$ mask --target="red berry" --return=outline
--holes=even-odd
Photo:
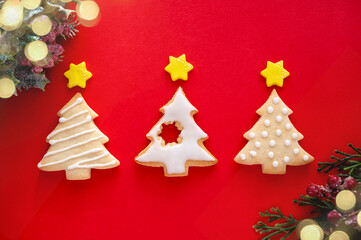
[[[32,66],[32,64],[28,58],[24,56],[20,57],[20,64],[23,66]]]
[[[43,68],[39,66],[34,66],[32,69],[33,72],[35,73],[39,73],[43,72]]]
[[[62,54],[63,54],[64,50],[64,48],[59,44],[54,44],[54,54],[58,56]]]
[[[50,21],[52,22],[52,26],[51,31],[54,31],[56,29],[57,25],[58,25],[56,21],[52,20],[54,21]]]
[[[54,48],[55,48],[54,44],[48,44],[48,50],[51,54],[52,53],[54,52]]]
[[[54,42],[56,39],[56,33],[54,31],[50,31],[48,34],[42,37],[42,40],[45,42],[49,41],[50,42]]]
[[[53,58],[49,58],[48,61],[48,63],[43,67],[46,68],[50,68],[54,66],[54,62]]]
[[[63,25],[59,25],[56,29],[56,34],[58,35],[62,34],[64,30],[64,26]]]
[[[70,27],[68,25],[64,25],[64,29],[62,34],[66,36],[70,34]]]
[[[320,186],[316,184],[314,184],[312,183],[307,186],[306,192],[309,196],[314,197],[321,197],[322,195],[322,191]]]
[[[339,176],[335,175],[329,175],[328,178],[327,182],[329,187],[333,189],[335,189],[339,187],[341,183],[341,178]]]
[[[339,189],[332,189],[329,193],[329,197],[330,199],[335,200],[337,195],[341,190]]]
[[[354,188],[357,184],[357,181],[352,177],[351,176],[347,177],[345,180],[344,178],[343,188],[346,189],[350,190]]]
[[[332,224],[336,225],[338,221],[338,220],[342,218],[342,215],[336,210],[332,210],[332,211],[328,213],[327,218],[329,223],[330,222]]]

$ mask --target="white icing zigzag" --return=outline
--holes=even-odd
[[[104,137],[104,135],[100,135],[102,136],[95,137],[87,140],[70,146],[65,148],[60,149],[55,151],[49,152],[44,155],[44,157],[50,156],[58,153],[66,151],[79,146],[89,143],[89,142],[97,140],[103,137]]]
[[[96,141],[103,138],[106,139],[105,135],[100,132],[93,124],[82,128],[78,128],[80,126],[87,123],[92,122],[92,117],[89,112],[92,111],[86,104],[80,104],[85,101],[82,97],[78,97],[71,105],[60,111],[61,118],[59,120],[59,128],[48,135],[47,139],[48,139],[52,149],[57,149],[55,150],[49,151],[45,154],[43,160],[38,165],[39,168],[47,167],[46,171],[53,171],[60,170],[57,165],[66,163],[72,159],[71,165],[60,165],[60,168],[67,171],[67,178],[68,176],[68,170],[73,170],[72,172],[77,171],[74,169],[83,168],[108,168],[117,166],[119,163],[103,146],[103,142]],[[83,174],[78,175],[80,176],[72,175],[69,179],[85,179],[90,178],[90,171],[88,177]],[[62,115],[68,112],[70,109],[74,109],[71,116],[63,117]],[[66,122],[73,119],[77,122],[67,127]],[[64,133],[62,138],[52,139],[56,134]],[[76,118],[84,114],[88,114],[83,118]],[[45,159],[51,156],[52,157],[50,162]],[[58,143],[62,143],[64,145],[53,146]],[[79,157],[80,161],[74,163]],[[87,158],[83,159],[88,155],[92,155]],[[105,158],[103,160],[96,162],[98,160]],[[81,96],[79,93],[75,96]],[[87,147],[85,146],[92,146],[92,148]]]
[[[49,139],[59,133],[76,127],[82,125],[82,124],[90,122],[92,120],[90,115],[88,115],[84,121],[74,124],[64,128],[59,129],[54,131],[46,137],[48,138],[46,139]]]
[[[88,133],[94,132],[97,129],[89,129],[91,130],[86,130],[82,132],[78,133],[75,134],[65,138],[55,140],[51,140],[50,139],[49,144],[53,145],[59,142],[63,142],[77,137],[84,135]]]
[[[56,161],[44,164],[39,163],[38,166],[39,168],[42,167],[54,165],[61,163],[77,158],[81,157],[88,154],[99,152],[103,150],[102,148],[96,148],[88,151],[83,152],[79,154],[69,156],[69,157]]]
[[[83,102],[83,98],[78,98],[73,104],[66,108],[61,111],[60,114],[64,114],[65,113],[72,108],[79,104]]]
[[[62,123],[70,120],[85,113],[88,113],[88,110],[83,110],[85,111],[81,111],[73,115],[68,118],[61,117],[59,120],[60,123]]]

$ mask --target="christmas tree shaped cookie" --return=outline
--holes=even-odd
[[[253,127],[243,135],[249,141],[243,149],[238,154],[235,159],[237,163],[249,165],[262,164],[262,169],[263,173],[272,174],[285,174],[287,165],[295,166],[307,164],[313,161],[313,157],[303,150],[298,143],[299,140],[303,139],[303,135],[297,131],[290,121],[288,116],[292,114],[292,110],[285,105],[278,95],[275,88],[266,102],[257,112],[261,117]]]
[[[289,115],[292,114],[292,110],[285,105],[278,95],[275,88],[266,102],[257,112],[261,117],[257,122],[244,136],[248,141],[246,145],[237,155],[234,160],[238,163],[248,165],[261,164],[263,173],[270,174],[286,174],[286,165],[295,166],[302,165],[310,163],[314,158],[300,147],[298,141],[303,139],[303,135],[293,126],[289,119]],[[269,81],[279,81],[279,86],[283,85],[283,79],[290,74],[283,68],[283,61],[281,61],[269,67],[270,62],[267,63],[267,69],[260,73],[267,78],[267,86],[270,86]],[[277,70],[271,69],[266,75],[265,71],[273,66]]]
[[[208,137],[206,133],[197,125],[193,118],[193,114],[197,113],[197,109],[188,101],[181,87],[179,87],[172,99],[164,106],[160,110],[164,115],[154,127],[150,131],[147,135],[147,137],[151,142],[135,159],[138,164],[155,167],[163,167],[164,169],[165,176],[188,176],[188,168],[191,166],[210,166],[216,164],[217,160],[212,155],[204,146],[203,143]],[[162,137],[160,137],[163,124],[172,124],[174,123],[181,132],[178,138],[178,143],[170,143],[166,144]]]
[[[55,129],[47,136],[47,142],[51,145],[48,151],[38,165],[38,169],[45,171],[54,171],[65,170],[67,180],[83,180],[91,178],[91,169],[105,169],[115,167],[119,165],[119,161],[110,154],[103,145],[110,140],[97,128],[93,121],[98,115],[88,106],[80,93],[77,93],[58,113],[59,118],[59,123]]]

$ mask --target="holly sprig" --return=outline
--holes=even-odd
[[[281,234],[285,235],[279,239],[283,240],[290,236],[292,233],[296,228],[299,221],[294,218],[290,213],[288,217],[283,214],[279,209],[280,208],[271,208],[270,211],[260,212],[259,214],[260,216],[268,218],[268,223],[271,223],[275,221],[284,221],[280,223],[276,223],[272,226],[268,225],[268,224],[261,221],[260,221],[255,225],[253,227],[255,230],[261,234],[269,234],[261,239],[264,240],[270,240],[273,236]]]
[[[323,171],[326,173],[334,169],[336,169],[340,172],[339,176],[342,177],[346,177],[350,176],[354,178],[357,182],[361,182],[361,148],[357,148],[355,147],[351,144],[347,145],[355,152],[351,154],[337,150],[335,150],[336,155],[337,153],[341,157],[331,156],[331,159],[336,160],[335,162],[322,162],[318,163],[319,167],[317,170],[320,172]]]

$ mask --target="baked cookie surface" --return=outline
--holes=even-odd
[[[155,167],[163,167],[165,176],[187,176],[189,167],[192,166],[209,166],[214,165],[218,162],[213,155],[206,149],[203,143],[208,137],[208,136],[196,123],[193,118],[193,114],[197,113],[197,109],[192,105],[186,97],[181,87],[180,86],[172,99],[164,106],[160,110],[164,115],[146,136],[152,142],[134,159],[138,164]],[[162,124],[171,124],[174,123],[181,132],[178,138],[178,143],[171,143],[165,144],[165,141],[159,136],[162,130]]]
[[[119,161],[113,156],[109,152],[103,145],[110,140],[97,128],[93,121],[98,115],[88,106],[80,93],[77,93],[58,113],[59,119],[59,123],[55,129],[49,134],[46,140],[51,146],[38,165],[38,169],[45,171],[56,171],[65,170],[67,180],[84,180],[91,178],[91,169],[105,169],[115,167],[119,165]]]

